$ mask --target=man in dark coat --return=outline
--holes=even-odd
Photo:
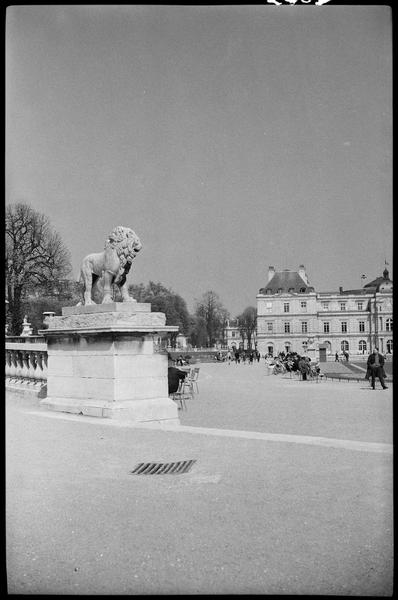
[[[298,368],[301,374],[302,378],[303,381],[307,381],[307,375],[309,374],[310,368],[309,362],[307,358],[308,357],[303,356],[299,358],[298,364]]]
[[[368,380],[371,376],[371,384],[373,389],[375,389],[375,378],[378,377],[380,382],[383,389],[388,389],[385,384],[384,379],[386,376],[384,369],[384,365],[385,361],[383,355],[379,353],[378,347],[375,347],[372,353],[369,355],[367,363],[367,372],[366,377]]]
[[[173,366],[173,360],[170,354],[168,356],[168,395],[175,393],[178,389],[180,379],[185,379],[187,372],[179,369]]]

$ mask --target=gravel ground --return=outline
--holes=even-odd
[[[6,476],[6,535],[8,593],[13,594],[93,595],[186,594],[243,594],[391,596],[393,570],[392,451],[375,445],[392,443],[391,419],[392,390],[372,392],[353,383],[307,383],[266,375],[260,365],[207,365],[201,367],[198,396],[188,402],[188,410],[181,413],[182,431],[152,430],[106,420],[41,411],[37,400],[11,393],[7,395]],[[191,472],[174,476],[135,476],[130,473],[139,462],[168,462],[195,459]],[[255,439],[253,432],[314,436],[314,445],[301,441]],[[326,436],[343,440],[341,448],[320,446],[315,436]],[[212,428],[213,435],[195,432],[194,425]],[[225,429],[245,431],[247,437],[236,438]],[[344,440],[359,440],[364,443],[351,450]]]

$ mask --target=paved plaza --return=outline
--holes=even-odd
[[[7,396],[6,464],[7,488],[6,503],[8,592],[12,594],[112,594],[262,594],[388,596],[392,594],[393,561],[392,388],[371,390],[367,381],[301,381],[288,375],[268,376],[264,363],[249,365],[200,363],[199,394],[187,401],[187,411],[180,411],[181,427],[135,426],[111,420],[48,412],[40,408],[37,397],[9,392]],[[135,476],[130,472],[141,462],[172,462],[196,460],[188,474]]]

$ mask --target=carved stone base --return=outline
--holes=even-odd
[[[168,397],[168,367],[166,354],[154,352],[154,333],[179,330],[173,326],[165,326],[165,314],[150,311],[150,304],[128,303],[103,305],[92,305],[63,309],[63,315],[49,319],[47,329],[40,332],[46,337],[48,358],[47,397],[40,404],[47,409],[108,418],[117,418],[140,422],[155,421],[179,422],[177,405]]]

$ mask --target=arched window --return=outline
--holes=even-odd
[[[392,353],[393,351],[393,340],[389,339],[391,340],[388,340],[386,344],[387,350],[388,353]]]
[[[348,341],[344,340],[341,343],[341,350],[344,351],[348,351],[349,349],[349,345]]]
[[[363,353],[367,351],[367,344],[365,340],[360,340],[358,346],[359,352]]]

